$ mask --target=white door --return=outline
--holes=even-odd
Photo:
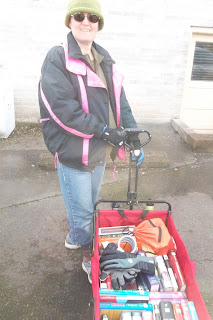
[[[192,39],[189,51],[187,70],[181,112],[180,119],[192,129],[199,133],[213,133],[213,28],[206,28],[192,27]]]

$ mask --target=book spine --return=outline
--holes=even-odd
[[[199,320],[196,310],[195,306],[193,301],[189,301],[188,304],[188,306],[191,317],[192,320]]]
[[[135,226],[131,225],[133,226],[121,226],[111,227],[107,227],[99,228],[99,236],[106,235],[120,234],[122,235],[126,233],[127,234],[129,233],[127,232],[132,232],[134,230]]]
[[[140,310],[149,311],[153,311],[153,307],[151,304],[143,303],[116,303],[100,302],[100,309],[103,310],[108,310],[112,309],[117,310]]]
[[[165,264],[162,256],[156,256],[155,259],[158,273],[160,277],[160,279],[164,288],[164,291],[173,291],[173,288],[172,283],[170,278]]]
[[[159,305],[158,304],[154,304],[153,309],[154,319],[157,320],[161,320],[160,312],[159,307]]]
[[[142,314],[142,320],[153,320],[153,313],[150,311],[143,311]]]
[[[166,300],[175,299],[187,299],[187,294],[184,292],[150,292],[149,294],[149,298],[152,299],[168,299]]]
[[[182,311],[181,304],[179,303],[173,303],[173,307],[175,318],[177,320],[184,320],[184,316]]]
[[[155,300],[151,299],[149,300],[148,301],[149,304],[154,304],[152,305],[157,304],[158,304],[162,301],[169,301],[173,304],[174,303],[180,303],[184,300],[178,299],[168,299],[170,300],[166,299],[153,299]],[[188,300],[187,301],[188,303]]]
[[[107,295],[100,295],[100,302],[104,302],[119,303],[131,303],[133,300],[135,304],[137,300],[137,303],[144,303],[148,301],[147,297],[139,296],[130,295],[124,296],[119,296],[111,295],[113,296]]]
[[[174,251],[170,251],[168,255],[170,264],[173,270],[174,275],[178,285],[178,290],[181,291],[185,291],[186,289],[186,283],[181,269],[175,252]]]
[[[108,275],[106,280],[106,284],[108,289],[112,289],[111,277],[112,276]]]
[[[142,312],[138,311],[134,312],[131,313],[132,319],[133,320],[142,320]]]
[[[121,290],[105,289],[99,289],[100,296],[101,295],[111,295],[122,296],[120,295],[124,296],[128,295],[141,296],[149,298],[149,293],[148,291],[134,290]]]
[[[131,312],[132,311],[128,312],[130,311],[122,311],[120,314],[119,320],[125,320],[126,319],[131,320],[132,319]],[[110,319],[114,319],[115,317],[115,315],[112,315],[114,316]]]
[[[178,287],[177,282],[174,275],[172,268],[170,264],[169,259],[167,255],[165,255],[163,256],[164,260],[166,266],[171,280],[173,288],[174,288],[174,291],[178,291]]]
[[[182,301],[181,300],[181,305],[184,317],[184,320],[191,320],[190,312],[188,306],[188,301],[186,300]]]
[[[160,292],[164,292],[164,287],[163,289],[162,281],[160,279],[160,283],[159,290]]]

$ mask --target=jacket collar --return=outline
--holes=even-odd
[[[71,58],[80,60],[90,67],[87,61],[81,52],[80,48],[77,43],[71,31],[67,36],[68,42],[68,54]],[[100,55],[104,56],[104,58],[102,62],[103,63],[107,65],[111,65],[116,62],[114,61],[106,50],[94,42],[93,43],[92,45]]]

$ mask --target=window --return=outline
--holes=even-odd
[[[209,42],[196,42],[195,45],[194,57],[192,71],[191,80],[206,81],[213,81],[213,43]]]

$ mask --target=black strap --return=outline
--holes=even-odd
[[[160,226],[158,226],[159,234],[158,242],[160,243],[161,242],[162,234],[162,230]]]
[[[121,217],[126,219],[129,220],[125,215],[124,210],[117,210],[117,211],[121,216]]]
[[[139,217],[137,221],[141,219],[141,220],[145,220],[144,219],[149,212],[149,210],[143,210],[142,213],[141,217]]]
[[[143,210],[142,215],[142,221],[144,219],[149,212],[149,210]]]
[[[118,152],[117,148],[113,147],[113,148],[110,154],[111,159],[113,162],[114,163],[116,157]]]
[[[149,218],[148,221],[152,226],[152,227],[156,227],[156,226]]]

